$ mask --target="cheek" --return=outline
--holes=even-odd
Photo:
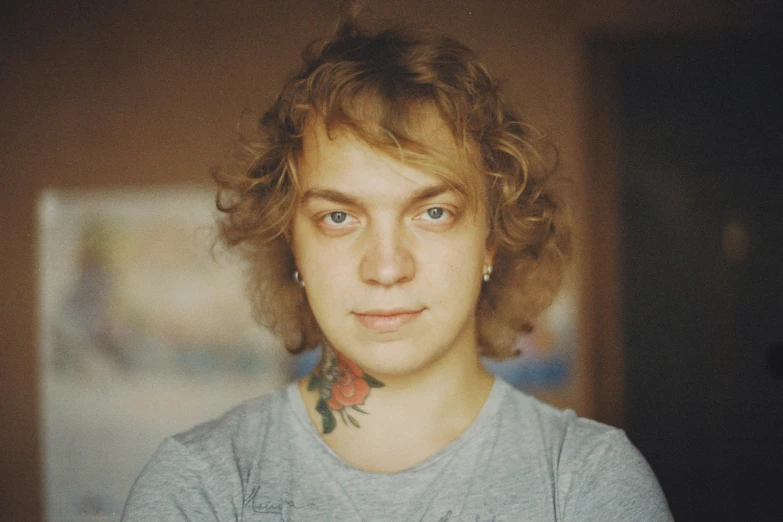
[[[332,322],[327,318],[339,315],[350,303],[349,299],[353,294],[354,282],[349,273],[351,262],[346,256],[338,251],[325,249],[302,252],[300,268],[305,276],[305,292],[311,308],[319,323]]]
[[[340,267],[341,257],[338,251],[332,251],[330,243],[324,240],[309,220],[301,216],[294,219],[294,224],[292,228],[292,250],[296,264],[303,276],[310,280],[323,279],[324,275]]]
[[[332,248],[330,244],[321,240],[311,224],[302,218],[295,219],[292,231],[292,249],[297,267],[300,272],[305,283],[305,292],[311,308],[317,319],[324,317],[336,309],[345,287],[345,277],[344,273],[349,261],[338,249]]]
[[[444,245],[429,252],[422,259],[420,266],[423,278],[432,289],[433,293],[438,296],[439,300],[449,301],[457,296],[464,299],[478,292],[480,288],[484,258],[484,250],[480,243],[470,242],[462,242],[449,248]]]

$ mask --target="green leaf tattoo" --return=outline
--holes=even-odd
[[[331,347],[325,347],[321,361],[318,366],[314,369],[307,386],[308,391],[318,391],[319,398],[316,404],[316,410],[321,416],[323,434],[331,433],[337,425],[335,414],[337,412],[346,426],[349,422],[355,427],[359,428],[360,424],[356,418],[348,413],[348,408],[363,414],[368,414],[362,407],[372,388],[385,387],[384,383],[366,373],[352,361]]]
[[[384,384],[370,375],[365,373],[364,375],[364,379],[370,387],[375,388],[382,387],[385,385]]]
[[[333,412],[331,411],[323,398],[320,398],[316,405],[316,410],[320,413],[322,417],[322,421],[323,433],[327,434],[332,432],[336,426],[336,421]]]
[[[308,391],[313,391],[320,388],[321,386],[321,380],[317,375],[313,374],[310,379],[308,383],[308,388],[307,386]]]

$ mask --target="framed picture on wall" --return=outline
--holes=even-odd
[[[40,332],[40,378],[42,443],[44,450],[45,507],[48,520],[118,520],[131,483],[164,438],[224,412],[241,401],[280,386],[292,378],[292,361],[278,341],[254,323],[244,294],[240,265],[214,245],[214,192],[208,189],[174,187],[149,189],[46,191],[39,200]]]

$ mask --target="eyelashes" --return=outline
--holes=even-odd
[[[415,215],[413,220],[421,223],[441,226],[452,223],[456,218],[456,212],[443,206],[432,206]],[[359,219],[353,216],[348,211],[331,211],[319,216],[318,221],[322,226],[328,229],[335,230],[350,229],[359,224]]]
[[[333,226],[340,226],[345,224],[349,224],[357,220],[351,216],[346,212],[342,211],[333,211],[323,216],[321,220],[328,225]]]
[[[428,221],[436,222],[440,223],[445,222],[454,217],[454,213],[448,209],[444,207],[432,207],[417,215],[416,220],[421,218]]]

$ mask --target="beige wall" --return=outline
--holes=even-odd
[[[234,0],[225,2],[156,2],[137,7],[125,2],[92,2],[92,7],[57,7],[53,4],[12,7],[3,15],[1,77],[0,238],[2,242],[0,335],[0,518],[7,520],[34,520],[40,517],[36,369],[36,198],[45,187],[84,187],[202,182],[226,149],[243,108],[259,109],[267,102],[297,58],[303,43],[329,29],[337,12],[339,1],[250,2]],[[587,81],[585,35],[595,32],[647,34],[662,32],[678,34],[702,29],[761,24],[773,1],[639,1],[450,1],[366,1],[369,12],[383,16],[400,16],[444,30],[471,45],[497,75],[508,80],[507,89],[533,123],[551,130],[561,149],[564,169],[581,183],[587,178]],[[580,390],[569,402],[580,411],[590,415],[590,380],[585,374]],[[580,210],[582,216],[589,216],[589,200]]]

